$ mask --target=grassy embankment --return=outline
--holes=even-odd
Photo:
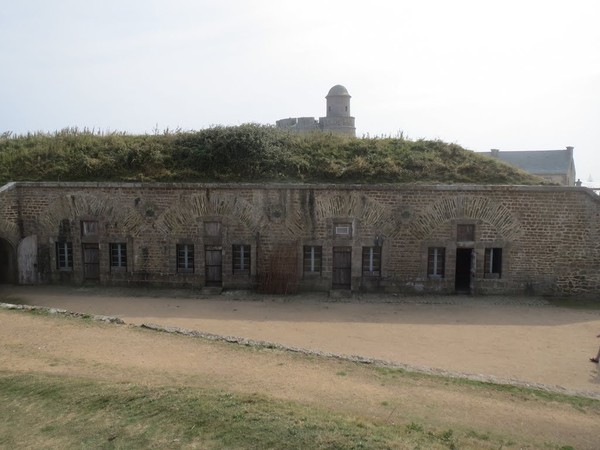
[[[0,137],[0,182],[15,181],[156,181],[215,182],[268,181],[275,182],[436,183],[515,184],[541,184],[542,180],[501,162],[444,142],[398,138],[350,138],[321,133],[295,135],[267,126],[249,124],[236,127],[215,127],[195,132],[169,132],[153,135],[131,135],[124,133],[95,133],[87,130],[67,129],[52,134],[38,133],[16,136],[6,133]]]
[[[385,449],[398,448],[455,449],[542,448],[567,450],[573,447],[547,442],[537,444],[473,429],[440,429],[434,424],[412,422],[403,424],[377,421],[330,412],[298,403],[275,400],[263,395],[234,393],[198,387],[141,386],[127,383],[116,383],[40,374],[12,374],[0,371],[0,410],[4,419],[0,422],[0,448],[135,448],[276,449]],[[599,410],[598,401],[570,397],[533,390],[462,381],[477,389],[503,390],[513,397],[517,408],[520,401],[555,402],[568,402],[580,410]],[[395,371],[388,373],[395,378],[422,376]],[[439,383],[457,382],[439,377]]]
[[[457,438],[452,431],[430,432],[421,425],[415,424],[401,428],[387,424],[377,424],[325,412],[298,404],[275,401],[263,396],[235,394],[199,388],[181,387],[152,388],[123,384],[104,383],[43,375],[11,376],[0,376],[0,397],[5,413],[0,429],[0,447],[5,448],[293,448],[301,449],[312,448],[402,448],[406,446],[428,448],[448,448]],[[490,437],[474,435],[485,442]]]

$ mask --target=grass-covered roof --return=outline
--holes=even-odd
[[[67,129],[53,133],[33,133],[17,136],[7,133],[0,137],[0,182],[15,181],[158,181],[207,182],[319,182],[342,183],[420,183],[527,184],[541,184],[542,180],[496,160],[438,140],[410,140],[402,138],[351,138],[318,132],[306,135],[293,134],[268,126],[249,124],[233,127],[217,126],[194,132],[167,132],[151,135],[133,135],[119,132],[99,133],[87,130]]]

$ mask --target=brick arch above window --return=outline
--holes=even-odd
[[[347,194],[329,195],[321,195],[316,198],[315,203],[315,211],[317,219],[322,220],[329,218],[346,218],[350,217],[359,219],[363,226],[379,230],[382,234],[389,235],[396,229],[396,221],[391,208],[360,192],[348,192]]]
[[[502,205],[484,197],[470,196],[456,196],[443,199],[430,205],[410,222],[409,227],[411,234],[419,239],[427,239],[433,231],[449,221],[472,220],[478,220],[492,225],[505,240],[513,240],[519,238],[523,232],[519,220],[506,208]]]
[[[45,211],[39,215],[39,224],[48,234],[52,235],[56,233],[62,221],[66,219],[71,220],[78,220],[96,218],[100,220],[118,224],[119,229],[133,236],[138,236],[143,230],[145,222],[139,211],[132,207],[124,206],[122,201],[107,194],[77,192],[63,195],[51,201]]]
[[[201,217],[224,217],[240,223],[253,233],[262,230],[268,221],[262,209],[239,197],[232,193],[211,192],[210,195],[206,193],[193,194],[182,198],[179,202],[173,205],[157,218],[156,229],[166,236],[170,235],[175,230],[196,224]]]
[[[9,222],[4,219],[0,218],[0,237],[8,242],[15,248],[16,248],[19,242],[19,231],[18,227],[15,223]]]

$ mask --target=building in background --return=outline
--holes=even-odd
[[[303,133],[308,133],[318,131],[328,132],[355,137],[356,133],[355,122],[355,118],[350,115],[350,101],[351,97],[345,87],[341,85],[335,85],[330,89],[326,98],[326,117],[320,117],[318,121],[313,117],[299,117],[283,119],[276,121],[276,127],[282,129],[294,132]]]
[[[501,151],[497,149],[493,149],[489,152],[484,152],[483,154],[502,160],[502,161],[515,166],[527,172],[541,177],[549,181],[565,186],[574,186],[576,181],[576,175],[573,154],[574,147],[569,146],[564,150],[528,151]]]

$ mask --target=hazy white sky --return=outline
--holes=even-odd
[[[578,178],[600,180],[600,0],[388,0],[303,0],[0,0],[0,132],[52,131],[71,126],[142,133],[169,128],[196,130],[217,124],[270,123],[289,116],[325,116],[325,96],[332,85],[344,84],[352,96],[352,115],[356,117],[357,135],[396,135],[401,131],[410,138],[442,139],[476,151],[561,149],[574,145]]]

